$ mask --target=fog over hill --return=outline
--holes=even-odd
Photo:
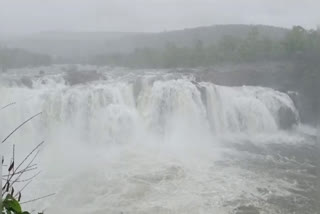
[[[0,124],[0,193],[0,214],[74,214],[268,214],[320,214],[320,0],[88,0],[5,0],[0,5]]]
[[[258,25],[216,25],[212,26],[193,28],[164,32],[155,33],[109,32],[44,32],[23,37],[3,40],[2,43],[11,48],[21,48],[33,52],[44,54],[49,54],[56,57],[72,58],[81,57],[86,57],[99,54],[122,53],[130,52],[137,48],[163,48],[169,41],[181,47],[190,47],[195,41],[200,40],[206,45],[210,45],[215,43],[227,36],[232,36],[238,38],[243,38],[247,36],[249,32],[255,29],[264,37],[268,39],[277,40],[282,39],[288,31],[288,29],[277,27]]]

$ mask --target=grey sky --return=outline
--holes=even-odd
[[[264,24],[289,27],[298,24],[310,28],[314,28],[320,24],[320,0],[0,0],[0,32],[9,33],[27,33],[43,31],[156,31],[160,31],[215,24]]]

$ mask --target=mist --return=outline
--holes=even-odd
[[[320,149],[319,145],[320,103],[320,3],[312,0],[283,0],[279,1],[253,0],[226,1],[208,0],[66,0],[32,0],[24,1],[13,0],[0,2],[0,143],[1,213],[19,214],[26,210],[38,213],[119,214],[205,213],[230,214],[297,213],[301,214],[320,213],[319,196]]]
[[[1,32],[6,33],[12,33],[27,34],[45,31],[96,31],[129,32],[156,32],[194,27],[199,26],[222,24],[257,24],[272,25],[291,28],[294,25],[300,25],[307,28],[314,28],[320,24],[320,16],[318,12],[319,4],[317,1],[309,0],[304,1],[296,0],[284,0],[276,2],[261,0],[222,1],[216,0],[185,1],[179,0],[154,0],[150,1],[142,0],[135,0],[131,1],[121,0],[116,1],[112,0],[103,1],[97,0],[90,1],[86,0],[77,1],[73,0],[42,1],[38,0],[22,1],[12,0],[14,1],[3,1],[0,10],[0,20]]]

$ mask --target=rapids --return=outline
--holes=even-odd
[[[141,71],[121,69],[101,68],[94,72],[96,78],[90,78],[90,69],[79,74],[83,79],[77,79],[77,71],[70,73],[64,71],[64,66],[54,66],[46,69],[46,74],[39,74],[37,70],[29,69],[13,71],[2,75],[0,81],[1,106],[13,102],[17,104],[0,112],[0,135],[1,139],[25,119],[41,111],[42,116],[34,119],[15,134],[4,148],[4,153],[11,151],[10,143],[16,144],[18,154],[24,154],[43,139],[46,143],[37,162],[43,172],[24,193],[23,197],[32,198],[54,192],[56,196],[25,206],[40,209],[46,209],[46,213],[202,213],[247,213],[280,213],[288,209],[279,204],[271,201],[275,198],[286,199],[292,196],[290,189],[298,189],[297,184],[280,176],[264,173],[273,168],[278,169],[283,162],[294,163],[289,157],[276,158],[272,152],[281,151],[277,146],[289,145],[293,148],[298,145],[306,144],[306,138],[299,130],[299,114],[293,102],[287,94],[269,88],[245,86],[241,87],[226,87],[207,82],[198,82],[195,75],[178,72],[147,70]]]

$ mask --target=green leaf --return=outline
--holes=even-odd
[[[3,202],[3,204],[4,208],[8,211],[6,212],[10,211],[9,214],[12,210],[13,213],[18,214],[22,212],[21,206],[20,205],[18,201],[13,197],[9,194],[8,194]]]

